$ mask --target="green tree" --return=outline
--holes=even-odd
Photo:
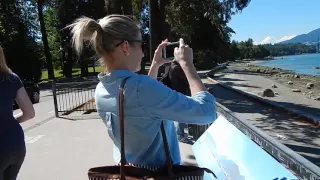
[[[5,54],[9,67],[23,79],[38,81],[41,76],[41,69],[42,63],[41,56],[42,52],[41,49],[41,45],[37,41],[36,34],[32,31],[34,23],[32,20],[33,16],[32,12],[36,12],[32,6],[32,4],[28,4],[28,7],[22,8],[24,7],[22,3],[28,3],[15,0],[11,0],[9,1],[0,1],[0,40],[1,44],[4,49]],[[30,14],[26,14],[27,9],[29,8]]]
[[[236,41],[232,41],[231,45],[230,46],[231,52],[230,56],[230,60],[235,60],[240,57],[240,52]]]
[[[170,26],[172,31],[178,36],[183,37],[193,48],[195,52],[195,58],[198,68],[206,68],[214,66],[217,63],[225,60],[228,58],[230,51],[229,40],[230,42],[230,34],[235,32],[227,25],[232,15],[242,10],[251,2],[246,0],[244,1],[230,0],[226,1],[208,0],[172,0],[166,8],[166,20]]]
[[[269,56],[270,54],[270,52],[261,45],[256,45],[258,46],[254,46],[252,50],[253,51],[251,59],[252,58],[261,59]]]
[[[47,4],[46,9],[44,13],[44,21],[45,21],[48,38],[49,47],[52,58],[54,69],[59,69],[61,66],[61,62],[60,57],[61,59],[60,46],[60,39],[58,26],[59,24],[57,13],[58,12],[57,5],[57,4],[52,2],[51,4]]]
[[[269,44],[263,45],[263,47],[269,51],[272,57],[273,56],[279,56],[296,55],[301,54],[316,53],[317,51],[316,46],[312,45],[307,45],[300,43],[296,43],[292,44],[273,44],[275,45]]]
[[[36,0],[37,4],[38,15],[40,27],[41,36],[44,50],[44,52],[46,60],[46,65],[48,72],[49,79],[54,79],[54,73],[53,69],[52,58],[51,53],[49,47],[47,35],[44,18],[43,12],[43,8],[44,0]]]
[[[262,45],[255,45],[254,46],[253,41],[250,37],[247,41],[235,42],[237,41],[232,41],[231,47],[232,51],[232,57],[236,58],[237,59],[261,59],[266,57],[270,55],[270,52]]]
[[[133,15],[133,8],[132,1],[130,0],[105,0],[105,6],[108,14],[118,14]]]

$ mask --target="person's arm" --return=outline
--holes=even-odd
[[[156,79],[157,79],[159,67],[166,63],[170,63],[172,61],[168,61],[164,59],[163,60],[162,53],[162,49],[168,44],[168,40],[167,39],[161,43],[157,48],[154,53],[154,55],[152,63],[149,70],[148,76],[153,78]]]
[[[187,44],[186,46],[183,39],[180,39],[180,44],[179,42],[180,47],[178,48],[176,47],[174,52],[175,58],[175,60],[179,63],[185,74],[189,83],[192,97],[193,96],[199,92],[206,91],[207,91],[198,74],[197,73],[195,66],[194,68],[193,59],[193,51]]]
[[[34,117],[35,116],[35,112],[33,106],[33,105],[24,87],[20,79],[16,74],[12,74],[11,76],[13,84],[12,84],[16,93],[16,101],[20,108],[22,112],[18,114],[14,115],[15,119],[20,123],[21,123],[30,119]]]
[[[159,68],[161,65],[154,63],[152,63],[149,70],[148,75],[148,76],[152,78],[157,79],[158,73]]]
[[[185,64],[181,66],[185,74],[189,84],[191,93],[192,96],[199,92],[203,91],[207,91],[207,90],[200,78],[196,70],[196,69],[193,64]]]
[[[180,122],[184,123],[195,124],[207,124],[213,122],[216,118],[216,112],[214,104],[215,103],[215,99],[209,92],[203,91],[196,93],[193,97],[189,97],[175,91],[171,89],[157,81],[146,76],[141,76],[141,78],[137,88],[138,102],[139,105],[144,112],[150,116],[156,118],[160,120],[166,119]]]
[[[22,87],[17,91],[16,100],[16,101],[20,108],[22,112],[22,113],[17,114],[15,117],[19,123],[21,123],[31,119],[34,118],[35,114],[34,108],[32,103],[24,87]]]

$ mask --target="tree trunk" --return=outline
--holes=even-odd
[[[131,0],[122,0],[123,14],[126,15],[133,15],[132,3]]]
[[[81,77],[88,77],[88,64],[87,60],[83,59],[81,59]]]
[[[157,31],[158,39],[157,44],[161,43],[161,41],[166,39],[166,37],[169,41],[173,41],[172,40],[169,36],[170,32],[169,26],[165,21],[165,9],[166,5],[170,2],[167,0],[159,0],[158,3],[158,21],[157,26],[158,33]],[[164,66],[162,66],[159,68],[158,75],[161,76],[161,74],[165,72],[165,70]]]
[[[105,4],[107,11],[107,13],[108,15],[113,14],[122,14],[121,3],[121,1],[119,0],[105,0]]]
[[[72,10],[74,10],[73,5],[70,0],[61,0],[57,2],[59,2],[58,13],[59,25],[58,29],[61,34],[60,40],[62,45],[64,45],[63,50],[64,48],[64,59],[65,57],[63,64],[63,71],[66,78],[70,78],[72,77],[73,57],[73,51],[72,49],[70,39],[71,41],[70,33],[69,35],[70,31],[68,29],[64,29],[66,25],[70,23],[73,19],[72,14]]]
[[[169,2],[168,0],[160,0],[159,3],[159,18],[158,23],[159,21],[158,26],[160,27],[158,27],[160,31],[159,32],[159,40],[163,40],[167,38],[170,40],[168,41],[172,41],[169,36],[170,34],[170,27],[165,21],[165,8]]]
[[[158,31],[158,16],[159,12],[158,5],[158,1],[154,0],[148,0],[149,6],[149,22],[150,40],[150,62],[152,62],[154,54],[154,52],[157,46],[159,41],[158,36],[159,32]]]
[[[64,35],[62,31],[59,32],[60,40],[60,52],[59,50],[60,56],[60,60],[63,72],[64,77],[66,73],[65,71],[66,57],[66,46],[64,40],[63,42],[64,36]]]
[[[77,57],[80,59],[81,73],[81,77],[88,77],[89,74],[88,69],[89,62],[90,52],[88,48],[85,48],[81,56],[80,54],[80,57]]]
[[[38,9],[38,14],[40,25],[42,35],[42,39],[44,48],[44,52],[45,54],[47,67],[49,79],[54,79],[54,74],[52,62],[52,59],[48,43],[47,37],[44,20],[43,13],[43,9],[42,0],[38,0],[40,1],[37,1]]]
[[[73,55],[72,46],[71,48],[68,44],[67,49],[67,60],[65,64],[65,75],[67,78],[71,78],[72,76],[73,59]]]

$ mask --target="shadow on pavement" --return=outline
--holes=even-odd
[[[319,166],[319,161],[320,155],[319,151],[320,143],[320,126],[307,122],[302,119],[298,117],[294,117],[286,112],[280,110],[268,105],[263,104],[257,100],[249,99],[231,91],[224,88],[216,84],[206,84],[206,86],[212,88],[212,94],[216,97],[217,101],[238,115],[242,119],[247,121],[263,131],[274,138],[285,144],[290,144],[294,151],[308,159]],[[310,107],[288,103],[285,105],[289,106],[291,105],[300,108],[306,108],[310,111],[317,113],[320,113],[319,109]],[[306,150],[307,146],[309,155],[299,151]]]
[[[222,82],[226,85],[235,87],[234,86],[240,87],[255,88],[260,88],[262,87],[256,86],[241,84],[239,84],[231,82]],[[234,80],[229,80],[232,81],[236,81]],[[219,81],[221,79],[220,77]],[[232,78],[227,78],[230,79]]]
[[[301,153],[303,153],[305,158],[312,162],[318,166],[320,167],[320,157],[315,157],[309,154],[318,154],[319,156],[320,152],[320,148],[314,147],[300,146],[289,144],[285,144],[286,146],[295,151]]]

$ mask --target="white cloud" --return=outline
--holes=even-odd
[[[281,42],[292,39],[293,38],[297,36],[295,35],[288,35],[290,36],[285,36],[281,38],[277,41],[277,43]]]
[[[254,46],[255,45],[259,45],[260,43],[261,42],[253,41]]]
[[[295,35],[287,35],[289,36],[284,36],[279,39],[278,40],[271,36],[268,36],[263,39],[260,43],[257,42],[256,44],[267,44],[271,43],[272,44],[281,42],[292,39],[293,38],[297,36]]]
[[[271,36],[267,36],[267,37],[263,39],[260,43],[260,44],[264,44],[273,43],[273,39],[275,39]]]

